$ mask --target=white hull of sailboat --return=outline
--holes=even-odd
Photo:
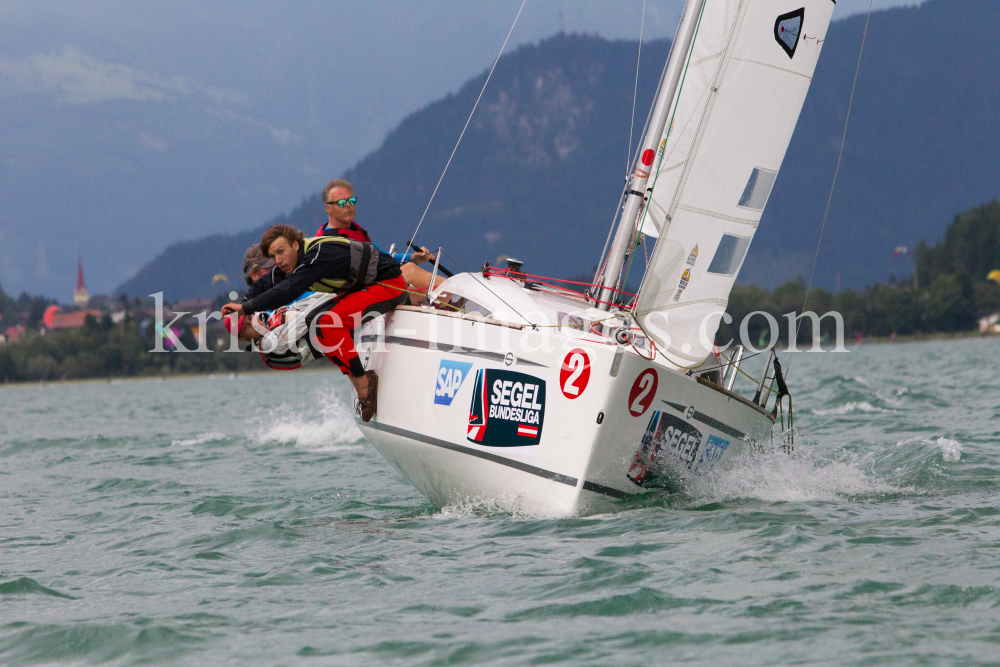
[[[684,475],[695,474],[738,453],[749,442],[764,442],[773,423],[763,409],[720,388],[641,357],[631,346],[619,346],[597,336],[568,336],[554,328],[524,329],[472,318],[454,317],[436,310],[406,308],[366,326],[357,345],[367,368],[376,370],[380,378],[377,415],[370,423],[357,422],[364,435],[397,470],[438,507],[471,501],[495,504],[509,510],[556,517],[604,512],[622,500],[645,493],[657,472],[671,471]]]
[[[369,327],[360,344],[368,366],[379,373],[378,415],[361,430],[393,465],[437,505],[473,500],[497,500],[534,513],[567,515],[601,511],[610,502],[642,494],[665,467],[687,475],[724,462],[749,443],[767,440],[774,420],[759,405],[721,389],[711,367],[714,337],[779,170],[811,81],[835,3],[828,0],[688,0],[625,194],[617,234],[600,267],[594,299],[532,282],[517,260],[509,261],[510,270],[455,275],[438,288],[448,293],[450,313],[429,309],[403,309]],[[658,238],[638,294],[627,307],[615,305],[627,257],[637,249],[637,231]],[[500,321],[474,318],[477,311]],[[774,365],[779,392],[785,388]],[[384,327],[384,343],[374,329]]]

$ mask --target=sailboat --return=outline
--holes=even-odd
[[[626,500],[652,491],[663,474],[693,475],[771,441],[777,410],[767,405],[776,379],[770,359],[752,398],[732,391],[740,361],[739,348],[721,356],[714,340],[731,291],[774,184],[806,96],[835,5],[834,0],[687,0],[623,198],[615,231],[591,290],[585,294],[557,287],[517,261],[447,278],[422,306],[406,306],[363,325],[357,345],[365,366],[379,373],[378,414],[358,427],[379,453],[436,506],[488,500],[511,510],[551,516],[571,516],[606,511]],[[656,243],[637,294],[630,300],[622,284],[640,233]]]

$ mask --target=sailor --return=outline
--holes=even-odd
[[[243,261],[243,269],[245,281],[249,288],[256,281],[271,271],[275,264],[270,258],[266,257],[261,253],[259,243],[254,243],[246,251]]]
[[[335,305],[337,296],[331,293],[308,292],[307,295],[288,305],[269,313],[258,312],[252,315],[241,315],[237,318],[235,312],[223,319],[227,330],[237,336],[238,340],[252,343],[250,350],[260,352],[264,363],[271,368],[279,370],[292,370],[300,368],[323,356],[309,340],[309,334],[317,317]]]
[[[366,316],[376,313],[385,314],[406,301],[406,286],[397,263],[390,257],[379,252],[372,244],[343,237],[318,237],[305,239],[301,231],[287,225],[274,225],[266,231],[260,242],[261,252],[273,259],[284,278],[275,281],[272,287],[240,304],[230,303],[222,307],[223,316],[232,313],[251,315],[260,311],[273,310],[289,304],[308,291],[338,294],[336,304],[317,318],[315,346],[349,377],[357,393],[362,420],[368,422],[375,413],[377,396],[377,377],[373,371],[365,371],[353,343],[352,334]]]
[[[328,221],[317,230],[316,236],[341,236],[362,242],[373,243],[367,231],[355,221],[357,199],[353,185],[347,180],[338,178],[331,181],[323,188],[322,195],[328,217]],[[426,291],[430,285],[431,273],[419,267],[418,264],[434,260],[434,254],[428,249],[424,247],[415,252],[392,253],[392,257],[400,264],[403,277],[411,288],[411,292],[423,292],[411,295],[414,303],[423,301]],[[434,281],[436,286],[445,281],[443,277],[439,277]]]
[[[263,255],[258,242],[249,247],[245,254],[243,263],[245,279],[249,287],[242,300],[244,302],[270,289],[275,283],[284,279],[285,275],[272,259]]]

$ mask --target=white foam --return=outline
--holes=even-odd
[[[875,406],[866,401],[859,402],[850,402],[834,408],[828,409],[817,409],[812,412],[817,415],[844,415],[858,412],[867,413],[884,413],[892,411]]]
[[[476,517],[514,514],[515,504],[504,498],[494,498],[479,497],[471,498],[442,507],[437,517],[443,519],[466,519]]]
[[[258,426],[250,435],[251,439],[260,444],[271,443],[291,444],[311,450],[329,452],[359,450],[365,447],[357,443],[364,438],[355,423],[353,412],[339,397],[331,396],[329,391],[319,391],[310,405],[292,407],[286,405],[271,411],[257,419]]]
[[[714,469],[689,481],[687,491],[698,503],[717,502],[739,499],[756,499],[769,502],[841,501],[845,499],[899,492],[901,489],[865,472],[856,459],[847,462],[814,460],[807,455],[792,455],[777,452],[768,455],[748,454],[731,461],[727,466]]]
[[[956,462],[960,460],[963,447],[961,443],[955,440],[943,437],[939,437],[935,440],[927,439],[918,437],[914,437],[896,443],[895,447],[901,447],[913,445],[918,445],[932,449],[935,445],[940,449],[943,460],[949,462]]]
[[[442,519],[463,519],[504,516],[516,519],[539,519],[552,517],[553,513],[539,510],[526,508],[524,498],[518,494],[505,494],[493,497],[482,496],[468,497],[461,501],[444,506],[435,517]]]
[[[950,462],[956,462],[960,460],[962,449],[961,443],[955,440],[942,437],[939,437],[936,442],[941,447],[943,460]]]
[[[209,432],[190,439],[173,440],[171,443],[172,446],[196,446],[210,442],[224,439],[227,437],[224,433],[218,432]]]

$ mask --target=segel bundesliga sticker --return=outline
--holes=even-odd
[[[443,405],[450,406],[455,396],[472,367],[472,363],[460,362],[442,359],[437,373],[434,403]]]
[[[481,369],[477,371],[470,411],[467,439],[484,446],[509,447],[536,445],[540,442],[545,409],[546,384],[544,380],[518,372],[495,369]]]

